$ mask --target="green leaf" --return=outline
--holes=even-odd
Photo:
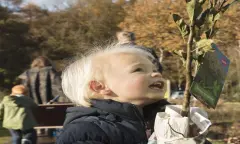
[[[202,5],[197,1],[199,0],[192,0],[188,2],[187,3],[187,9],[188,15],[190,19],[191,22],[197,18],[201,13],[203,9],[202,10]]]
[[[184,37],[184,36],[188,35],[190,30],[189,31],[189,26],[185,23],[182,17],[177,14],[173,14],[172,16],[174,21],[177,25],[179,30],[180,31],[182,36]]]
[[[228,4],[224,6],[221,10],[222,14],[223,13],[230,7],[230,4]]]
[[[206,38],[210,39],[211,38],[214,36],[219,29],[219,28],[214,27],[216,28],[211,28],[206,31],[205,32]]]
[[[204,4],[206,0],[199,0],[199,4],[203,5]]]
[[[182,61],[183,66],[186,67],[186,60],[187,56],[186,52],[185,52],[182,50],[175,50],[174,49],[173,54],[175,54],[179,56],[181,61]]]
[[[209,29],[213,28],[214,23],[214,19],[215,11],[211,10],[210,11],[206,17],[205,19],[204,28],[205,31]]]
[[[206,35],[207,38],[211,38],[213,35],[215,31],[215,26],[214,26],[217,20],[219,20],[221,16],[221,13],[217,11],[213,8],[214,9],[209,9],[207,12],[207,10],[202,13],[201,16],[201,20],[197,20],[196,26],[197,24],[197,26],[202,28],[202,31],[204,31]]]
[[[224,13],[230,6],[236,2],[240,2],[240,0],[235,0],[230,3],[226,5],[222,8],[221,7],[221,12]]]
[[[220,13],[216,13],[218,14],[214,15],[214,21],[216,21],[220,19],[221,15]]]
[[[206,19],[206,18],[208,15],[210,11],[210,9],[206,9],[205,11],[200,14],[196,21],[196,25],[199,27],[201,27],[204,23]]]
[[[209,30],[205,31],[206,38],[210,38],[211,36],[211,29],[207,29]]]
[[[199,41],[196,43],[196,47],[199,51],[200,50],[204,52],[213,51],[212,45],[213,41],[214,40],[208,39],[203,39]]]
[[[200,53],[199,51],[196,55],[196,53],[192,55],[192,58],[200,64],[203,62],[204,54],[204,53],[200,51]]]
[[[210,13],[212,14],[209,14],[208,18],[208,22],[212,24],[214,21],[214,14]]]
[[[183,59],[186,60],[187,56],[186,52],[185,52],[182,50],[174,50],[173,53],[179,56]]]

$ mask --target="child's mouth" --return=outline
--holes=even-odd
[[[164,82],[160,81],[156,81],[158,82],[155,82],[148,87],[152,89],[158,90],[162,89],[164,86]]]

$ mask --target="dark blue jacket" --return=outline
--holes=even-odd
[[[92,107],[88,108],[84,107],[72,107],[67,109],[67,113],[63,129],[61,133],[57,139],[57,144],[147,144],[147,137],[145,131],[145,126],[143,118],[138,109],[133,104],[125,103],[121,103],[110,100],[92,100]]]

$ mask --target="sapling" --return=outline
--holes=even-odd
[[[179,30],[184,41],[187,39],[187,47],[186,51],[182,50],[174,51],[174,53],[178,55],[183,62],[183,64],[186,69],[186,82],[184,94],[184,99],[181,112],[182,117],[188,117],[190,109],[190,101],[191,97],[190,88],[193,81],[193,77],[195,76],[198,65],[202,61],[204,54],[210,51],[213,51],[212,45],[213,41],[213,37],[216,33],[217,29],[216,24],[225,11],[230,8],[231,5],[235,3],[240,1],[240,0],[233,0],[230,2],[227,0],[186,0],[186,8],[189,20],[186,23],[180,15],[176,14],[172,14],[173,19],[177,26]],[[195,65],[195,69],[193,68]]]

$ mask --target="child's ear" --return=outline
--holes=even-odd
[[[109,95],[113,92],[111,90],[102,83],[97,81],[91,81],[89,84],[90,89],[99,94],[104,95]]]

